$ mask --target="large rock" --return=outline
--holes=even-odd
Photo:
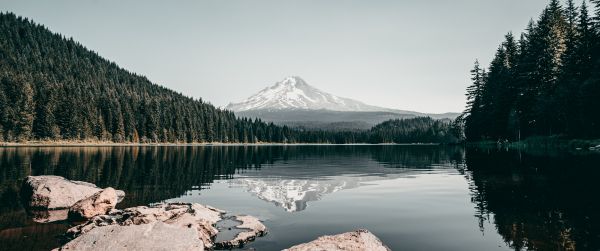
[[[106,214],[112,209],[114,209],[117,203],[118,199],[117,193],[115,189],[109,187],[98,192],[87,198],[81,200],[75,203],[69,210],[69,218],[76,219],[88,219],[98,215]]]
[[[193,228],[187,228],[175,226],[158,221],[156,221],[148,224],[132,225],[110,225],[103,227],[97,227],[71,241],[57,250],[113,250],[117,251],[138,250],[205,250],[205,245],[202,240],[198,239],[198,232]]]
[[[323,236],[313,241],[295,246],[284,250],[289,251],[314,251],[318,250],[339,251],[389,251],[390,249],[383,244],[378,238],[367,230],[362,229],[356,231],[330,236]]]
[[[93,195],[101,190],[100,188],[93,184],[81,181],[71,181],[59,176],[44,175],[46,176],[29,176],[25,179],[23,190],[29,200],[28,204],[31,208],[46,209],[68,209],[77,202]],[[124,192],[119,190],[115,191],[120,199],[124,196]]]
[[[77,249],[85,249],[92,244],[87,242],[95,240],[96,236],[101,236],[109,231],[117,231],[125,233],[130,237],[127,240],[123,239],[118,239],[113,242],[133,240],[144,240],[145,247],[166,247],[163,239],[157,239],[145,238],[146,235],[154,236],[160,234],[165,231],[174,231],[168,235],[172,237],[169,242],[176,242],[185,241],[190,247],[194,246],[196,242],[189,242],[187,235],[189,233],[184,233],[183,239],[179,240],[177,233],[184,231],[193,231],[196,240],[203,245],[201,246],[209,249],[214,246],[213,240],[218,231],[214,226],[222,217],[225,212],[215,208],[194,203],[195,204],[172,203],[174,204],[160,204],[148,207],[144,206],[134,207],[121,210],[112,210],[107,214],[94,217],[85,223],[74,227],[67,231],[67,237],[74,239],[62,248]],[[155,225],[158,223],[169,225],[158,228],[150,227],[145,225]],[[137,228],[129,231],[130,226],[139,226],[147,231],[138,231]],[[112,247],[116,247],[121,244],[113,244],[107,243]],[[153,231],[161,231],[158,233],[153,233]],[[90,234],[90,237],[85,237]]]

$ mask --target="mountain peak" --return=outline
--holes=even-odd
[[[312,87],[307,84],[303,79],[298,76],[289,76],[287,77],[281,81],[276,83],[272,88],[276,87],[285,88],[303,88]]]
[[[289,76],[280,82],[277,83],[280,84],[294,86],[297,84],[303,85],[302,84],[306,85],[306,83],[303,79],[298,76]]]
[[[340,97],[327,93],[307,84],[303,79],[297,76],[289,76],[275,84],[262,90],[245,100],[239,103],[230,103],[226,108],[237,112],[241,111],[258,110],[279,110],[288,109],[315,110],[350,111],[380,111],[386,109],[373,106],[367,105],[359,101]]]

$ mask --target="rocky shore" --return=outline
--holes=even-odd
[[[73,181],[57,176],[28,176],[23,185],[23,193],[34,220],[40,223],[68,220],[73,224],[63,236],[64,244],[54,250],[204,250],[241,248],[247,243],[267,234],[267,228],[258,218],[247,215],[229,215],[225,211],[209,206],[196,203],[164,203],[147,206],[139,206],[116,210],[116,205],[124,198],[125,192],[108,187],[103,189],[93,184],[80,181]],[[294,251],[311,250],[390,250],[378,238],[365,229],[332,236],[323,236],[314,241],[294,246],[286,250]]]

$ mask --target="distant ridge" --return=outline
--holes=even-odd
[[[243,101],[239,103],[230,103],[226,108],[237,112],[241,111],[258,110],[279,110],[292,109],[319,110],[323,109],[335,111],[382,111],[390,109],[368,105],[362,102],[352,99],[339,97],[320,90],[308,84],[301,78],[297,76],[289,76],[273,85],[262,90]]]
[[[431,117],[435,119],[455,119],[459,113],[430,114],[380,107],[366,104],[360,101],[341,97],[322,91],[308,84],[301,78],[297,76],[289,76],[269,87],[263,89],[257,93],[238,103],[230,103],[225,108],[233,111],[240,116],[255,118],[260,118],[266,121],[289,125],[294,127],[319,128],[332,128],[331,123],[335,123],[335,129],[367,129],[376,124],[391,119],[422,117]]]

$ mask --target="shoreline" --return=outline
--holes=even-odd
[[[572,150],[595,150],[600,149],[600,139],[572,139],[562,138],[558,136],[539,136],[525,139],[520,141],[508,142],[484,141],[466,142],[466,146],[477,147],[506,147],[510,149],[526,149],[530,148],[547,149]]]
[[[352,143],[346,144],[324,143],[225,143],[221,142],[203,143],[127,143],[105,142],[70,141],[31,141],[29,142],[24,142],[20,143],[16,142],[0,142],[0,147],[136,147],[170,147],[193,146],[336,146],[340,145],[355,146],[372,146],[385,145],[408,146],[439,146],[445,144],[437,143]]]

